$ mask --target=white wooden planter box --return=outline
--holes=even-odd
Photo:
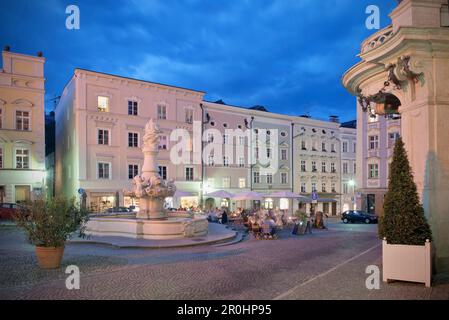
[[[431,287],[431,282],[432,269],[431,264],[431,244],[428,239],[424,246],[408,245],[390,245],[384,238],[383,243],[383,281],[393,280],[408,281],[412,282],[425,283],[426,287]]]

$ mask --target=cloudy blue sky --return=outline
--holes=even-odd
[[[9,45],[13,51],[32,54],[42,50],[46,58],[47,100],[59,94],[76,67],[84,68],[205,91],[207,100],[223,99],[226,103],[243,106],[265,105],[270,111],[295,115],[308,113],[315,118],[325,119],[332,114],[339,115],[343,121],[355,118],[355,101],[340,84],[340,79],[345,70],[358,61],[360,42],[374,31],[365,29],[366,6],[376,4],[381,10],[381,28],[389,24],[388,14],[396,4],[395,0],[166,0],[63,1],[57,0],[2,0],[0,4],[0,46]],[[71,4],[79,5],[81,15],[81,30],[65,29],[66,7]],[[47,110],[52,106],[47,101]]]

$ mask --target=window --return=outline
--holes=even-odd
[[[137,176],[139,175],[139,166],[136,164],[129,164],[128,167],[128,179],[132,179]]]
[[[332,193],[336,193],[337,192],[336,189],[336,185],[333,181],[331,184],[331,191]]]
[[[344,162],[346,163],[343,163],[343,173],[346,174],[348,173],[348,163]]]
[[[31,130],[30,129],[30,113],[27,111],[21,111],[17,110],[16,113],[16,130],[27,131]]]
[[[260,173],[258,172],[254,172],[253,175],[253,183],[255,184],[259,184],[260,182]]]
[[[255,147],[255,159],[258,160],[259,158],[259,148],[257,147]]]
[[[239,167],[243,168],[244,166],[245,168],[245,158],[243,157],[239,157]]]
[[[110,163],[103,162],[99,162],[98,165],[98,179],[110,179]]]
[[[138,114],[138,102],[136,101],[128,101],[128,115],[132,115],[137,116]]]
[[[377,179],[378,177],[379,172],[378,171],[378,164],[369,164],[369,178],[372,179]]]
[[[239,136],[239,144],[241,145],[245,145],[245,137],[241,136]]]
[[[99,145],[109,145],[109,130],[102,129],[98,129],[97,134],[97,141]]]
[[[281,131],[280,135],[283,137],[286,137],[287,136],[287,132],[285,131]]]
[[[322,145],[322,151],[325,152],[326,152],[326,143],[323,142]]]
[[[285,161],[286,159],[287,161],[287,149],[281,149],[281,160]]]
[[[214,166],[214,156],[213,154],[209,154],[208,157],[208,166]]]
[[[109,97],[102,96],[98,96],[97,99],[97,110],[100,112],[109,112]]]
[[[348,194],[348,183],[344,182],[343,185],[343,194]]]
[[[192,124],[193,122],[193,110],[191,109],[185,109],[185,122],[189,124]]]
[[[2,109],[0,109],[0,130],[2,127],[2,122],[3,124],[2,117]]]
[[[321,169],[324,174],[326,171],[326,164],[327,163],[323,162],[321,164]]]
[[[335,144],[331,144],[331,152],[334,153],[336,152]]]
[[[336,173],[335,163],[331,163],[331,171],[332,173]]]
[[[214,137],[213,133],[208,133],[207,136],[207,142],[209,143],[213,143],[214,141]]]
[[[317,172],[316,162],[314,161],[312,161],[312,172]]]
[[[160,135],[162,136],[159,136],[159,144],[158,149],[161,150],[167,150],[168,148],[168,137],[164,135]]]
[[[223,177],[222,182],[222,188],[228,188],[232,187],[229,185],[231,184],[230,177]]]
[[[356,153],[356,142],[354,142],[353,145],[353,153]]]
[[[223,159],[223,166],[225,167],[229,167],[229,158],[228,156],[224,156]]]
[[[270,173],[268,173],[266,177],[267,181],[267,184],[273,184],[273,175]]]
[[[139,134],[134,132],[129,132],[128,135],[128,147],[138,147],[138,138]]]
[[[348,141],[347,143],[346,141],[342,143],[342,151],[343,153],[347,153],[348,151]]]
[[[307,150],[306,145],[306,141],[301,141],[301,149],[303,150]]]
[[[355,162],[353,165],[353,173],[356,174],[356,173],[357,169],[356,171],[357,166]]]
[[[167,113],[166,106],[161,104],[158,104],[157,107],[157,115],[158,119],[162,120],[166,120],[167,118]]]
[[[271,150],[272,152],[271,148],[268,148],[266,149],[267,153],[267,158],[270,159],[272,154]]]
[[[301,193],[306,193],[306,184],[307,183],[303,182],[301,184]]]
[[[281,172],[281,184],[287,184],[288,182],[288,177],[286,172]]]
[[[239,188],[241,189],[246,188],[246,178],[239,178]]]
[[[213,178],[208,178],[207,181],[207,188],[213,188],[215,185],[215,179]]]
[[[223,143],[225,144],[229,144],[229,135],[228,134],[224,134],[223,137]]]
[[[185,170],[185,177],[186,181],[193,181],[194,179],[194,168],[192,167],[186,167]]]
[[[388,138],[388,147],[390,148],[395,146],[396,141],[399,137],[400,136],[399,132],[391,132],[393,133],[389,133]]]
[[[306,172],[306,162],[305,160],[301,160],[301,172]]]
[[[3,148],[0,148],[0,168],[3,168]]]
[[[19,169],[29,169],[29,150],[27,149],[19,148],[21,149],[16,149],[16,168]]]
[[[160,166],[158,167],[159,171],[159,174],[162,180],[167,180],[167,167],[165,166]]]
[[[312,192],[316,191],[316,182],[312,182],[311,187],[312,185]]]
[[[324,193],[328,192],[326,190],[326,183],[324,182],[322,182],[321,188],[323,193]]]
[[[379,148],[379,144],[378,137],[377,135],[373,136],[369,136],[369,149],[371,150],[375,150]]]

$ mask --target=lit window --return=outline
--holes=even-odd
[[[378,177],[379,172],[378,169],[378,164],[369,164],[369,178],[372,179],[377,179]]]
[[[109,97],[102,96],[98,96],[97,99],[97,108],[99,112],[109,112]]]
[[[246,178],[239,178],[239,188],[241,189],[246,188]]]
[[[158,119],[162,120],[166,120],[167,118],[167,109],[165,105],[159,104],[157,106],[157,111]]]
[[[138,133],[132,132],[128,132],[128,147],[138,147]]]
[[[129,164],[128,167],[128,177],[129,179],[133,179],[135,177],[139,175],[139,166],[136,164]]]
[[[138,114],[138,102],[136,101],[128,101],[128,115],[132,115],[137,116]]]
[[[109,130],[99,129],[98,130],[97,139],[97,143],[100,145],[109,145]]]
[[[16,113],[16,130],[27,131],[31,130],[30,129],[30,113],[27,111],[21,111],[17,110]]]
[[[232,187],[230,185],[230,178],[228,177],[223,177],[222,182],[222,188],[228,188]]]
[[[98,164],[98,179],[110,179],[110,163],[100,162]]]
[[[24,149],[20,148],[22,149],[16,149],[16,168],[19,169],[29,169],[29,151],[28,149]]]

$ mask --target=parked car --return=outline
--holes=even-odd
[[[0,206],[0,219],[12,219],[12,218],[14,214],[19,212],[20,208],[20,205],[13,203],[1,203]]]
[[[355,210],[349,210],[342,213],[342,221],[347,224],[348,223],[364,223],[369,224],[374,223],[378,223],[378,219],[376,215],[368,214],[367,212]]]
[[[109,208],[104,212],[109,213],[117,213],[117,212],[121,213],[128,212],[132,212],[131,210],[125,207],[121,207],[115,208],[115,207],[113,208]]]

